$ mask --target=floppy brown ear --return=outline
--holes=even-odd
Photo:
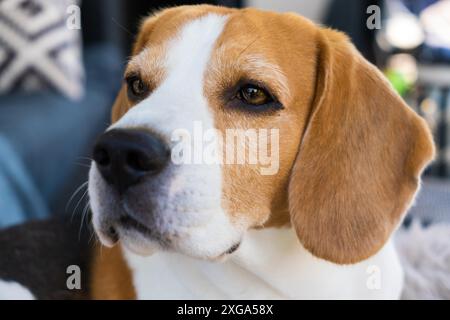
[[[316,93],[308,124],[293,169],[289,186],[289,205],[292,223],[302,244],[315,256],[340,264],[355,263],[370,257],[380,249],[398,225],[413,199],[418,186],[421,172],[434,155],[434,147],[430,133],[425,122],[396,94],[380,72],[363,58],[343,34],[332,30],[324,29],[319,32]]]

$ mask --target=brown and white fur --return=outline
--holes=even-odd
[[[180,128],[191,130],[194,121],[200,121],[205,129],[213,128],[223,133],[227,128],[277,128],[280,136],[279,167],[276,175],[264,175],[253,165],[188,164],[182,165],[169,164],[162,173],[131,188],[120,198],[102,178],[93,162],[90,173],[89,193],[96,232],[105,246],[114,245],[105,230],[111,212],[148,215],[159,237],[151,238],[140,232],[115,225],[119,236],[119,244],[96,255],[93,267],[92,298],[189,299],[242,299],[315,298],[394,299],[400,296],[403,280],[402,269],[390,238],[401,222],[419,187],[421,173],[434,154],[432,139],[425,122],[404,103],[377,69],[362,57],[344,34],[318,26],[294,13],[283,14],[250,9],[241,10],[201,5],[166,9],[146,19],[141,26],[126,73],[139,74],[151,91],[145,99],[135,103],[128,98],[126,85],[121,89],[112,111],[113,125],[108,129],[137,128],[155,132],[171,147],[171,132]],[[275,95],[284,108],[273,112],[247,112],[231,107],[225,93],[245,79],[262,84]],[[372,270],[379,272],[380,285],[373,287],[369,283]],[[235,252],[228,254],[235,244],[241,244]]]

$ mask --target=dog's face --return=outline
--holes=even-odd
[[[433,155],[433,147],[429,133],[423,121],[401,101],[374,67],[364,60],[341,33],[320,28],[295,14],[278,14],[251,9],[239,10],[205,6],[192,6],[165,10],[146,20],[142,26],[125,73],[124,82],[113,109],[113,124],[97,143],[89,181],[89,190],[95,230],[104,244],[111,245],[119,240],[130,249],[146,255],[156,249],[172,250],[195,257],[210,259],[225,257],[236,249],[248,229],[294,225],[301,243],[316,256],[338,263],[351,263],[365,259],[380,249],[398,224],[416,192],[421,171]],[[239,162],[236,147],[243,143],[249,152],[248,141],[256,137],[256,162]],[[249,133],[248,140],[230,139],[230,130]],[[216,157],[210,162],[204,156],[211,150]],[[225,161],[230,149],[236,154]],[[199,129],[202,140],[197,142]]]

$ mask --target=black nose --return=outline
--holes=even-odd
[[[107,182],[116,188],[119,193],[125,192],[129,187],[138,183],[145,177],[150,175],[159,173],[167,163],[170,154],[165,144],[159,138],[147,131],[134,129],[113,129],[101,135],[96,142],[93,153],[93,158],[101,174]]]

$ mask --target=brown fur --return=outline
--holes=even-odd
[[[280,168],[278,174],[264,177],[254,166],[223,166],[223,205],[235,223],[245,220],[251,227],[278,227],[292,224],[303,246],[316,256],[340,264],[354,263],[368,258],[380,249],[400,222],[417,189],[421,172],[434,155],[434,147],[430,133],[424,121],[413,112],[393,90],[379,71],[362,57],[343,34],[332,30],[320,28],[309,21],[294,14],[279,14],[251,9],[239,10],[205,6],[191,6],[165,10],[146,20],[143,24],[133,51],[134,56],[141,54],[148,44],[162,48],[183,24],[210,12],[229,15],[228,23],[218,41],[205,76],[204,93],[210,104],[216,127],[224,132],[227,128],[278,128],[280,132]],[[243,77],[252,78],[279,85],[274,88],[285,108],[273,115],[244,114],[227,108],[222,92]],[[106,275],[107,269],[99,259],[96,271],[109,281],[97,281],[99,287],[112,283],[117,275],[125,296],[132,297],[131,290],[124,282],[130,276],[117,250],[110,257],[119,265],[118,270],[111,270],[114,275]],[[143,68],[145,59],[158,61],[165,52],[161,49],[129,65],[142,73],[144,80],[156,86],[163,80],[164,72],[155,80],[151,68]],[[125,86],[120,92],[113,108],[112,120],[117,121],[133,104],[127,99]],[[250,56],[262,56],[262,66],[248,66]],[[276,79],[270,65],[278,67],[283,76]],[[119,290],[119,283],[111,288]],[[269,65],[264,71],[264,62]]]
[[[215,126],[223,132],[228,128],[247,129],[274,128],[279,130],[280,141],[279,170],[275,175],[261,175],[258,166],[227,165],[223,167],[223,205],[236,222],[245,219],[251,227],[259,227],[287,226],[290,222],[287,190],[291,169],[294,163],[314,91],[315,64],[314,59],[316,50],[314,46],[305,46],[304,43],[314,43],[317,28],[304,18],[301,32],[287,32],[291,27],[290,16],[250,9],[245,9],[231,16],[221,36],[218,40],[209,68],[205,76],[205,95],[209,100],[215,119]],[[233,85],[241,78],[249,78],[263,81],[269,85],[273,84],[271,68],[276,65],[284,75],[288,92],[279,91],[278,98],[286,108],[272,115],[246,114],[226,107],[226,102],[221,96],[221,92]],[[249,68],[247,57],[262,57],[261,66]],[[269,64],[266,68],[263,64]]]
[[[122,254],[120,246],[116,246],[112,248],[100,247],[102,248],[96,248],[96,251],[92,267],[91,298],[95,300],[127,300],[136,298],[136,294],[133,285],[131,272]]]

